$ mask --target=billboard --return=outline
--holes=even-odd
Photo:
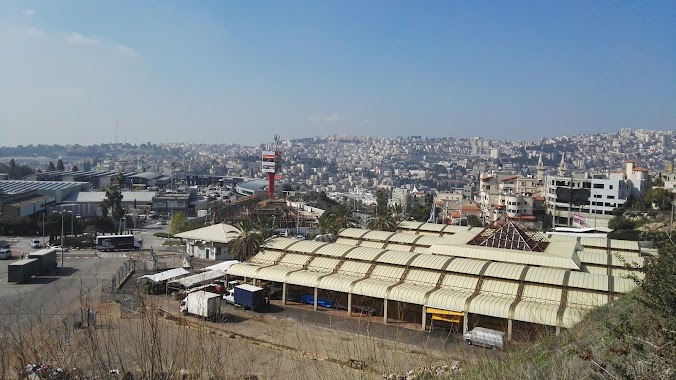
[[[262,162],[261,166],[262,170],[262,173],[275,173],[276,171],[276,153],[273,151],[263,151],[262,154]]]
[[[573,226],[580,228],[585,228],[589,227],[587,217],[582,214],[578,213],[573,213],[573,223],[572,221]]]

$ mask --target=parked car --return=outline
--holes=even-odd
[[[0,249],[9,249],[10,247],[9,243],[8,243],[5,241],[0,241]]]
[[[167,225],[167,221],[165,220],[161,220],[157,222],[157,225]]]
[[[11,258],[11,250],[6,248],[2,248],[1,250],[0,248],[0,259],[3,260]]]
[[[36,239],[32,239],[31,242],[31,247],[34,248],[42,248],[42,244],[41,244],[40,240]]]
[[[59,252],[69,252],[69,247],[62,247],[58,245],[57,245],[49,247]]]
[[[506,335],[504,332],[486,328],[480,327],[475,327],[474,329],[464,334],[464,339],[468,345],[474,345],[483,346],[494,350],[498,349],[502,349],[504,345],[504,336]]]

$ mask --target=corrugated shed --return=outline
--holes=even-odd
[[[596,293],[592,292],[572,290],[568,291],[567,305],[571,307],[596,307],[604,305],[609,302],[609,298],[607,294]]]
[[[394,235],[388,240],[392,243],[412,244],[418,237],[416,235],[400,233],[398,233]]]
[[[430,237],[432,236],[437,237],[439,237],[439,232],[427,231],[418,231],[417,234]]]
[[[334,291],[342,292],[346,293],[350,291],[351,286],[353,282],[363,279],[363,277],[351,276],[343,274],[337,273],[339,274],[334,274],[324,277],[320,280],[319,287],[322,289]]]
[[[632,279],[628,278],[617,277],[613,277],[613,282],[614,284],[613,288],[614,292],[622,293],[626,293],[630,291],[636,287],[636,283]]]
[[[267,239],[262,248],[267,248],[279,250],[283,250],[292,244],[297,242],[300,240],[296,239],[287,238],[279,237]]]
[[[442,280],[441,287],[446,288],[465,291],[474,292],[475,289],[478,282],[478,277],[472,277],[459,275],[447,274]]]
[[[396,233],[392,232],[385,231],[381,231],[373,230],[375,231],[370,231],[365,235],[361,238],[364,239],[376,241],[382,241],[380,242],[388,241],[391,236],[396,235]]]
[[[447,226],[442,224],[425,223],[419,227],[419,230],[423,231],[427,231],[440,232]]]
[[[404,302],[419,305],[425,305],[425,297],[428,292],[434,289],[434,286],[422,286],[408,283],[404,283],[397,286],[391,289],[388,299],[395,301]]]
[[[608,277],[607,275],[599,275],[587,273],[575,272],[571,272],[570,275],[568,285],[569,287],[594,290],[605,291],[607,292],[609,290]]]
[[[586,249],[584,251],[578,252],[578,257],[582,263],[600,265],[606,265],[608,261],[608,255],[605,251],[601,253],[591,252]]]
[[[389,250],[397,251],[410,252],[413,247],[414,246],[408,245],[399,244],[395,244],[389,243],[391,244],[387,244],[383,247]]]
[[[635,264],[641,266],[639,267],[643,267],[645,258],[641,257],[633,257],[621,255],[613,255],[612,258],[612,265],[614,266],[621,267],[625,267],[626,264]]]
[[[503,278],[508,279],[519,280],[523,269],[527,266],[514,264],[494,262],[489,265],[484,274],[485,276],[490,277]]]
[[[221,223],[210,226],[184,232],[175,235],[175,237],[193,240],[201,240],[209,242],[214,242],[227,243],[235,239],[240,235],[240,231],[236,227],[226,224]]]
[[[369,263],[362,263],[358,262],[346,261],[339,269],[339,273],[351,276],[356,276],[359,278],[363,278],[373,264]]]
[[[294,271],[303,270],[298,267],[293,267],[278,265],[268,267],[263,268],[257,272],[257,278],[264,280],[270,281],[281,282],[285,282],[287,274]]]
[[[324,272],[317,272],[302,270],[303,271],[294,272],[290,273],[287,278],[287,282],[291,284],[313,288],[316,286],[319,278],[328,274]]]
[[[559,309],[559,305],[549,304],[544,304],[536,302],[524,301],[520,301],[516,306],[514,310],[514,319],[516,320],[552,326],[557,325],[557,314]]]
[[[340,230],[339,237],[359,238],[363,235],[371,231],[367,229],[352,228],[348,228],[341,231]]]
[[[435,308],[460,312],[464,312],[466,300],[472,295],[472,292],[447,289],[440,289],[430,294],[426,306]]]
[[[435,287],[442,273],[424,270],[411,269],[404,280],[407,283],[423,286],[430,286]]]
[[[289,253],[284,256],[278,264],[291,267],[303,267],[310,257],[311,256],[300,254],[295,254]]]
[[[610,245],[611,249],[623,250],[632,251],[639,251],[640,249],[639,245],[637,241],[621,240],[610,239]]]
[[[341,260],[333,258],[327,257],[315,257],[308,265],[307,269],[311,271],[328,272],[332,272],[336,267]]]
[[[607,273],[607,269],[605,266],[601,267],[589,265],[587,266],[586,267],[586,271],[591,274],[602,275],[606,275]]]
[[[390,251],[388,250],[377,258],[377,262],[381,263],[385,263],[405,266],[416,254],[407,252],[395,251]]]
[[[264,250],[254,256],[251,260],[251,262],[261,264],[275,264],[284,253],[279,251]]]
[[[344,256],[347,252],[353,249],[353,246],[348,245],[336,244],[327,244],[318,250],[316,254],[326,256],[340,257]]]
[[[414,248],[413,248],[412,252],[416,253],[420,253],[429,254],[428,249],[429,248],[420,247],[416,247]]]
[[[625,279],[630,277],[628,276],[635,276],[639,279],[644,279],[645,277],[644,273],[641,272],[636,270],[618,269],[611,269],[611,275],[618,278],[623,278]]]
[[[508,318],[509,308],[514,301],[514,297],[503,297],[492,293],[488,294],[481,294],[472,300],[469,307],[469,312],[472,313],[501,318]]]
[[[410,265],[411,267],[426,268],[432,269],[439,270],[443,269],[446,264],[454,258],[449,257],[434,255],[422,255],[418,255],[418,256],[414,258]]]
[[[237,276],[249,278],[257,278],[256,275],[258,270],[265,267],[267,265],[259,265],[247,263],[239,263],[241,264],[236,264],[232,266],[228,269],[227,273],[232,276]]]
[[[563,285],[564,278],[566,271],[561,269],[550,268],[530,267],[524,279],[527,282],[558,285],[561,286]]]
[[[393,281],[398,282],[401,278],[405,271],[405,268],[387,265],[378,265],[371,271],[370,277],[387,281]]]
[[[579,269],[579,265],[573,260],[572,256],[575,252],[572,245],[569,248],[571,257],[566,257],[544,253],[539,253],[527,251],[509,250],[497,248],[460,245],[442,245],[438,244],[430,247],[429,252],[433,254],[461,257],[500,262],[505,262],[517,264],[522,264],[569,269]],[[549,250],[552,244],[546,249]]]
[[[424,223],[416,221],[402,221],[398,223],[397,228],[398,229],[415,230],[420,226],[424,224]]]
[[[614,250],[609,251],[612,255],[621,257],[627,259],[632,259],[639,258],[642,256],[641,255],[640,251],[630,251]]]
[[[483,294],[489,294],[513,298],[517,293],[519,286],[519,284],[511,282],[496,280],[484,280],[480,291],[482,295]]]
[[[529,285],[525,285],[523,289],[522,299],[536,302],[552,304],[552,303],[557,305],[560,304],[562,293],[562,288],[556,288],[543,286]]]
[[[352,288],[353,293],[365,296],[384,299],[387,295],[387,288],[397,283],[394,281],[387,281],[379,279],[373,278],[369,278],[355,283]]]
[[[363,247],[361,246],[349,252],[344,258],[350,259],[354,259],[366,261],[373,261],[378,255],[382,254],[384,250],[375,248]]]
[[[199,284],[208,282],[215,279],[225,276],[225,272],[217,270],[213,271],[204,272],[190,276],[171,281],[168,283],[175,284],[179,284],[186,288],[189,288]]]
[[[429,247],[442,241],[438,236],[423,236],[418,239],[414,244],[419,245]]]
[[[291,248],[292,251],[302,253],[311,253],[320,248],[326,245],[331,244],[329,243],[310,240],[301,240],[297,242],[299,243],[294,244]]]
[[[603,254],[607,254],[608,252],[607,248],[598,248],[588,247],[584,247],[584,248],[583,252],[590,253]]]
[[[471,227],[467,226],[450,225],[446,225],[444,229],[443,228],[443,232],[448,233],[454,233],[465,232],[469,231]]]
[[[381,248],[382,248],[387,244],[383,242],[366,241],[362,241],[362,242],[359,247]]]
[[[457,258],[451,262],[447,268],[447,271],[451,272],[469,274],[478,275],[483,267],[486,263],[486,261],[463,258]]]
[[[580,244],[586,247],[607,248],[608,244],[607,239],[603,238],[587,237],[581,237],[580,240]]]
[[[360,240],[349,238],[339,237],[336,241],[335,243],[337,244],[348,245],[359,245],[357,244],[361,241]]]

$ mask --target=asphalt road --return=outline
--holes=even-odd
[[[16,241],[6,237],[0,237],[0,240],[10,241],[13,258],[0,261],[0,337],[10,330],[13,334],[20,328],[28,328],[65,315],[79,306],[79,302],[88,291],[96,287],[104,280],[109,280],[126,259],[119,253],[105,257],[101,256],[97,257],[93,251],[76,251],[67,253],[64,257],[64,268],[60,268],[62,259],[58,258],[59,268],[51,275],[36,277],[24,284],[8,283],[8,265],[12,262],[19,260],[22,252],[30,252],[35,251],[30,245],[30,238],[22,238]]]

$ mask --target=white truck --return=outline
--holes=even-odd
[[[191,315],[202,317],[206,319],[213,319],[220,315],[221,295],[201,290],[189,293],[181,302],[180,307],[180,311],[186,315],[190,314]]]

